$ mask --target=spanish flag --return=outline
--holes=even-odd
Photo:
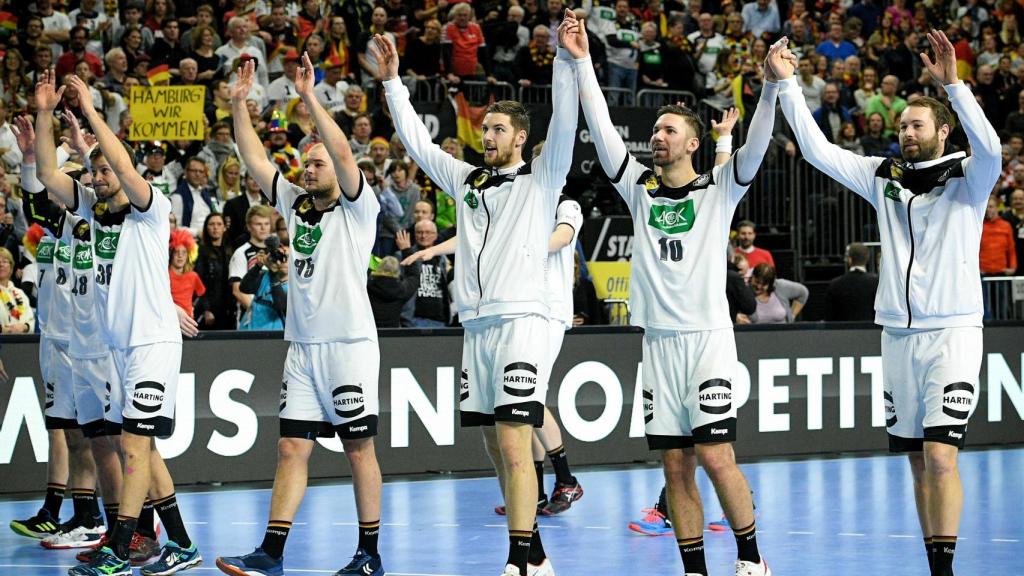
[[[456,113],[457,135],[458,139],[480,154],[484,153],[482,139],[482,122],[486,113],[487,105],[481,106],[471,106],[462,92],[458,92],[451,99]],[[493,101],[493,95],[490,100]]]
[[[147,74],[148,81],[151,86],[161,85],[165,85],[169,84],[171,77],[169,70],[169,66],[166,64],[161,65],[150,68]]]

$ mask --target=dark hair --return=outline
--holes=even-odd
[[[756,225],[753,221],[747,220],[742,220],[737,224],[736,229],[738,231],[744,227],[750,227],[756,231]]]
[[[869,250],[863,243],[855,242],[847,246],[846,255],[850,260],[852,265],[857,266],[865,266],[869,259]]]
[[[202,243],[206,245],[211,245],[211,240],[207,236],[208,225],[211,219],[215,217],[220,217],[226,226],[227,222],[223,214],[219,212],[211,212],[206,217],[204,221],[201,234],[200,234]],[[224,242],[224,245],[230,246],[230,242]]]
[[[923,96],[908,102],[907,107],[919,107],[931,109],[935,125],[936,131],[943,125],[948,125],[951,129],[955,126],[955,122],[949,109],[945,104],[934,98],[926,96]]]
[[[86,39],[88,40],[89,30],[85,26],[79,25],[75,25],[70,29],[69,34],[69,38],[74,37],[76,33],[83,33],[86,35]]]
[[[761,263],[754,267],[752,274],[752,279],[756,280],[763,284],[766,292],[769,294],[773,293],[775,289],[776,273],[775,268],[769,264],[765,263]]]
[[[177,18],[172,16],[173,17],[168,17],[163,20],[160,25],[162,29],[166,28],[169,24],[173,23],[177,24],[179,22]]]
[[[389,175],[392,174],[398,170],[402,170],[408,173],[408,168],[407,164],[403,161],[398,159],[393,159],[389,165],[387,172]]]
[[[697,138],[699,139],[703,137],[705,127],[703,122],[695,111],[686,107],[673,104],[665,105],[658,109],[657,116],[660,117],[666,114],[671,114],[681,116]]]
[[[104,155],[100,146],[96,144],[90,152],[88,157],[91,164],[101,158],[106,159],[105,155]],[[135,150],[125,141],[121,140],[120,142],[133,164],[135,161]]]
[[[493,103],[488,106],[486,110],[486,114],[499,113],[509,116],[513,129],[517,132],[521,130],[526,132],[528,137],[530,130],[530,120],[528,112],[523,104],[516,101],[506,100],[502,100]]]

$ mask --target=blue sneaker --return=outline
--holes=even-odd
[[[109,547],[103,547],[91,562],[74,567],[68,570],[69,576],[132,576],[132,567],[127,559],[123,560],[117,557]]]
[[[217,557],[216,566],[224,573],[235,576],[249,576],[253,575],[284,576],[283,563],[283,558],[275,560],[267,554],[260,548],[256,548],[252,553],[237,557]]]
[[[371,555],[360,548],[356,552],[351,562],[339,571],[335,572],[333,576],[344,576],[348,575],[369,576],[385,576],[385,572],[379,555]]]
[[[628,525],[629,529],[650,536],[661,536],[673,534],[673,529],[670,520],[656,508],[643,509],[646,514],[643,519],[631,521]]]
[[[184,549],[172,541],[168,541],[163,547],[160,557],[156,562],[142,567],[140,571],[145,576],[167,576],[202,564],[202,558],[194,542],[189,549]]]

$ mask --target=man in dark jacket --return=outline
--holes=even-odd
[[[726,294],[730,313],[730,317],[733,323],[736,323],[737,315],[742,314],[749,316],[755,313],[757,308],[757,303],[755,295],[745,281],[738,268],[734,263],[730,261],[727,267],[727,273]]]
[[[866,268],[869,258],[869,250],[862,243],[852,243],[847,247],[846,256],[848,272],[832,281],[827,289],[825,319],[829,321],[872,321],[875,315],[874,301],[878,283],[878,275],[867,272]]]
[[[418,291],[420,280],[420,266],[418,262],[404,268],[400,267],[398,259],[393,256],[386,256],[370,274],[367,289],[377,328],[400,328],[400,316],[403,305]]]

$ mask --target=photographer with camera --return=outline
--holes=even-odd
[[[243,277],[239,286],[241,292],[252,295],[251,305],[243,316],[239,326],[239,330],[283,330],[287,311],[288,269],[288,246],[276,235],[270,235],[265,240],[265,249],[260,250],[255,256],[256,262]]]

